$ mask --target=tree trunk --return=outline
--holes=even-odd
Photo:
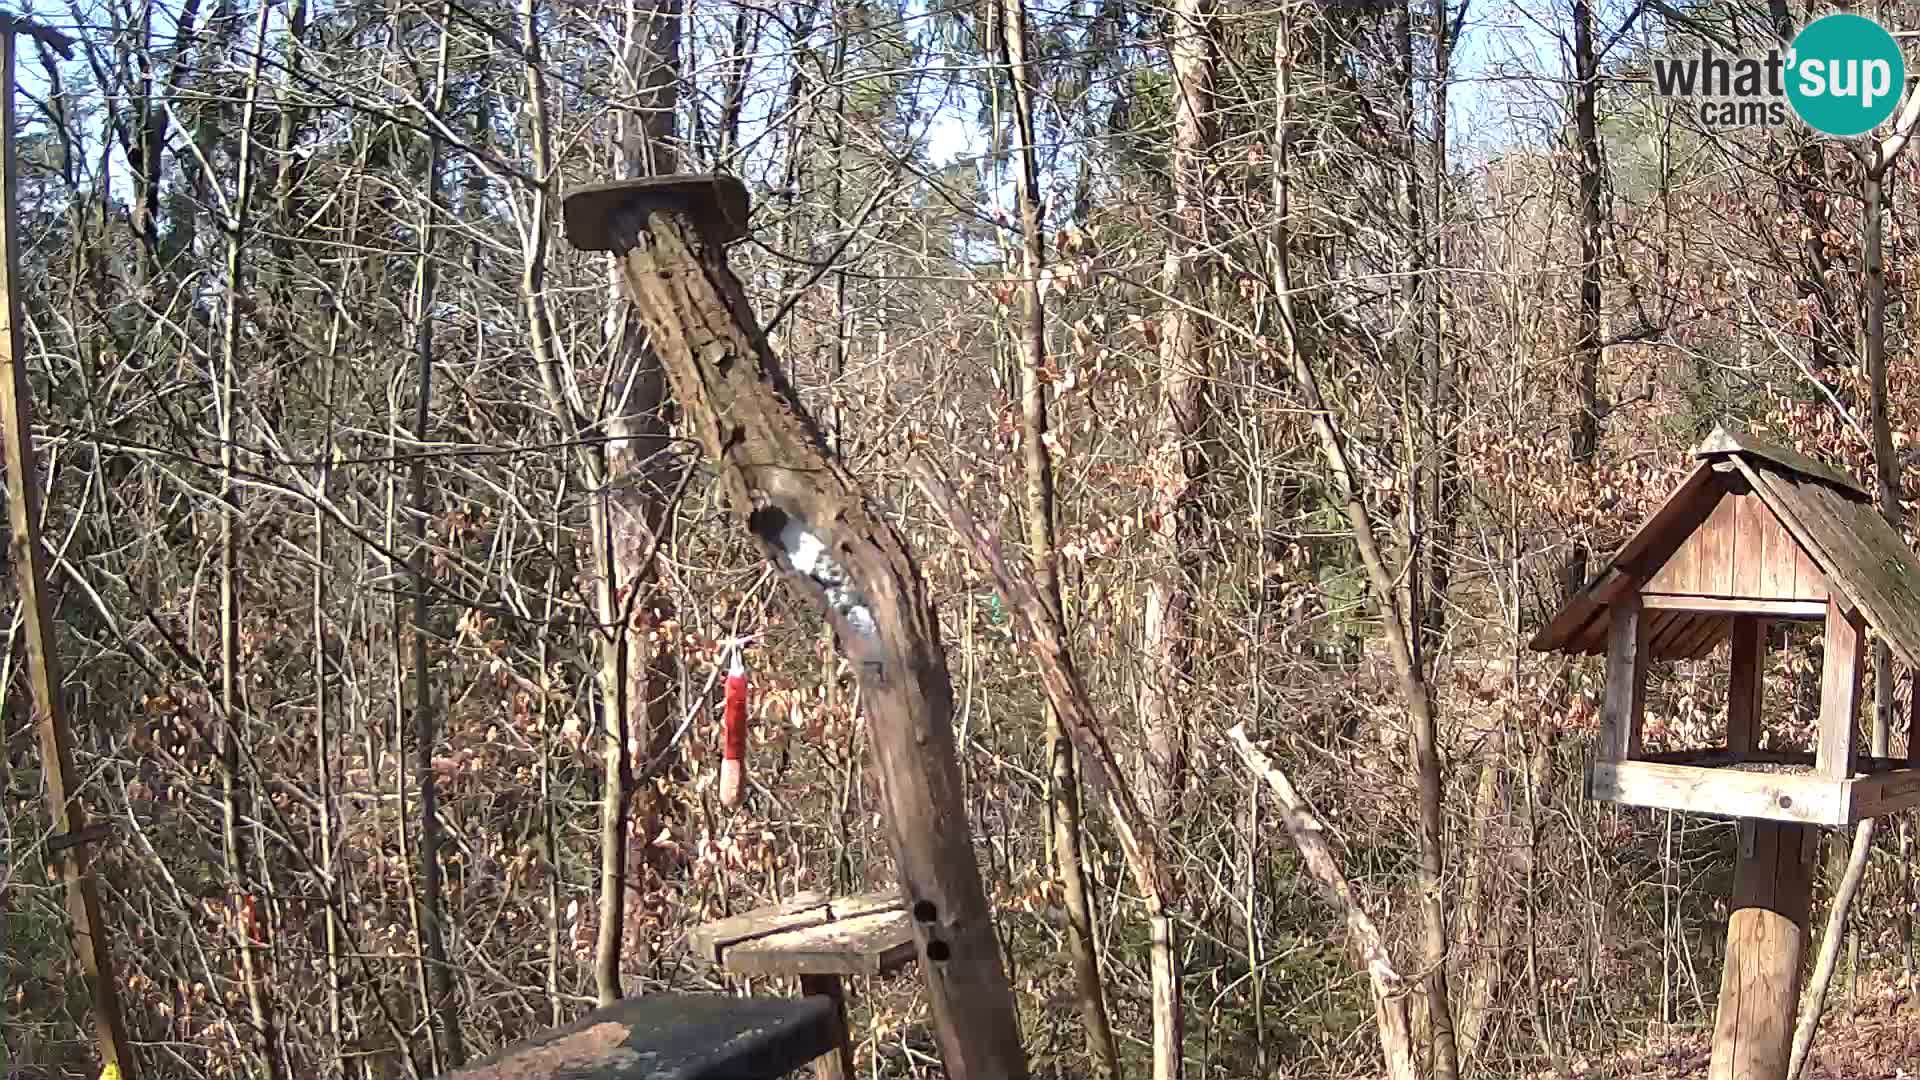
[[[1577,408],[1570,455],[1576,477],[1593,466],[1598,449],[1602,408],[1598,384],[1602,350],[1602,170],[1597,122],[1598,66],[1593,39],[1594,20],[1591,0],[1573,0],[1573,23],[1575,79],[1575,135],[1578,154],[1580,286],[1575,318],[1574,353]],[[1563,587],[1569,596],[1585,585],[1588,555],[1583,539],[1574,544],[1563,571]]]
[[[1013,570],[1000,547],[975,521],[949,485],[922,458],[909,462],[920,488],[988,572],[1001,599],[1025,631],[1039,669],[1044,692],[1070,734],[1086,772],[1101,793],[1133,879],[1145,904],[1154,945],[1169,944],[1171,877],[1162,854],[1163,825],[1146,817],[1130,786],[1121,781],[1122,772],[1090,700],[1061,623],[1029,577]],[[1156,1070],[1165,1065],[1156,1039]],[[1164,1013],[1156,1016],[1156,1035],[1160,1034]]]
[[[670,430],[665,411],[666,378],[620,290],[621,268],[615,259],[609,265],[607,322],[610,362],[602,425],[606,438],[601,482],[592,513],[602,640],[601,694],[607,727],[602,815],[600,916],[595,968],[599,1001],[606,1006],[622,997],[620,971],[628,897],[640,891],[634,875],[659,868],[628,866],[627,851],[650,852],[664,806],[652,784],[634,791],[634,765],[668,751],[670,693],[676,679],[673,652],[652,630],[673,614],[671,598],[659,581],[652,556],[670,539]],[[615,175],[622,179],[674,173],[681,0],[627,0],[621,74],[638,105],[639,120],[624,110],[616,113],[614,141]],[[628,819],[635,796],[639,801],[637,823]]]
[[[1040,288],[1044,251],[1029,70],[1026,59],[1024,0],[1003,0],[1002,39],[1012,90],[1015,125],[1018,132],[1016,187],[1022,226],[1022,281],[1023,319],[1019,346],[1022,364],[1022,443],[1028,542],[1042,600],[1065,623],[1055,544],[1055,499],[1046,384],[1045,308]],[[1090,1057],[1097,1075],[1116,1078],[1119,1064],[1100,974],[1081,845],[1079,781],[1072,750],[1056,709],[1047,706],[1047,746],[1051,777],[1050,812],[1057,875],[1062,885],[1068,921],[1068,942]]]
[[[234,197],[226,206],[227,234],[219,384],[217,388],[221,463],[220,581],[223,852],[228,891],[233,903],[233,938],[252,1030],[248,1043],[272,1080],[284,1076],[270,999],[260,977],[255,935],[256,900],[246,876],[241,831],[247,813],[242,801],[240,742],[246,730],[246,705],[240,682],[240,570],[238,562],[239,488],[237,483],[236,394],[245,249],[253,184],[253,140],[245,135],[239,140]],[[251,132],[261,87],[261,49],[253,50],[240,122],[242,133]],[[256,40],[264,40],[270,5],[262,3],[255,23]]]
[[[1192,687],[1195,584],[1201,550],[1198,490],[1205,468],[1202,444],[1207,416],[1206,390],[1211,378],[1210,334],[1202,313],[1211,298],[1216,261],[1209,252],[1208,165],[1217,140],[1213,114],[1216,53],[1214,0],[1177,0],[1172,10],[1170,50],[1173,69],[1173,220],[1162,272],[1162,288],[1168,298],[1162,329],[1159,415],[1152,463],[1153,525],[1158,566],[1147,584],[1143,624],[1146,677],[1139,698],[1144,750],[1141,775],[1144,808],[1152,822],[1176,821],[1187,778],[1186,718]],[[1155,1025],[1154,1080],[1174,1080],[1182,1074],[1183,1009],[1179,950],[1173,921],[1164,918],[1153,927],[1151,959]],[[1179,882],[1170,879],[1167,886],[1177,895]]]
[[[1204,468],[1202,444],[1207,412],[1206,391],[1211,375],[1210,335],[1202,313],[1210,298],[1216,259],[1206,251],[1211,231],[1207,201],[1208,163],[1216,142],[1213,102],[1217,46],[1213,0],[1178,0],[1172,12],[1173,110],[1173,220],[1161,276],[1168,300],[1161,330],[1160,396],[1152,464],[1153,524],[1158,565],[1147,585],[1143,630],[1147,673],[1140,697],[1140,716],[1146,753],[1141,774],[1144,807],[1156,820],[1173,821],[1186,774],[1185,720],[1191,685],[1194,594],[1192,585],[1200,549],[1197,490]]]
[[[19,259],[21,220],[17,199],[16,54],[20,37],[10,29],[0,34],[0,154],[0,291],[7,326],[0,330],[0,460],[5,475],[8,535],[3,553],[15,577],[20,631],[26,655],[25,681],[32,694],[31,712],[38,736],[43,792],[53,836],[73,841],[89,828],[87,808],[73,754],[73,733],[62,690],[63,673],[55,638],[54,610],[47,574],[49,551],[42,541],[41,474],[33,439],[32,402]],[[112,935],[101,910],[97,875],[91,865],[92,843],[80,842],[45,856],[50,879],[63,882],[78,977],[68,987],[84,991],[92,1015],[95,1043],[103,1069],[116,1069],[125,1080],[137,1080],[139,1068],[125,1021],[114,964]],[[13,699],[0,688],[0,709],[13,704]]]
[[[1792,165],[1779,170],[1783,202],[1789,192],[1806,220],[1801,239],[1805,262],[1795,289],[1808,307],[1811,324],[1808,357],[1809,366],[1818,373],[1842,361],[1846,350],[1836,317],[1839,308],[1828,275],[1832,264],[1826,241],[1831,229],[1827,198],[1822,189],[1829,179],[1824,139],[1804,137]],[[1768,11],[1774,33],[1783,48],[1789,45],[1795,35],[1795,19],[1788,0],[1768,0]]]
[[[430,418],[434,356],[435,253],[443,171],[441,137],[428,135],[424,190],[426,201],[419,220],[410,312],[417,383],[409,470],[409,506],[413,545],[409,567],[412,586],[411,629],[412,715],[420,806],[421,936],[429,978],[430,1021],[439,1027],[443,1069],[458,1068],[466,1059],[444,933],[445,916],[439,851],[441,840],[434,755],[438,737],[429,652],[429,565],[427,520],[430,514],[426,449]],[[443,4],[435,65],[432,112],[444,116],[447,105],[448,57],[452,8]]]
[[[1435,1077],[1457,1077],[1458,1059],[1447,989],[1446,964],[1448,951],[1441,802],[1441,782],[1436,723],[1429,686],[1411,648],[1409,625],[1400,608],[1396,577],[1387,566],[1345,450],[1343,437],[1323,396],[1300,336],[1293,305],[1290,236],[1288,224],[1290,176],[1288,86],[1281,86],[1274,186],[1277,225],[1270,246],[1271,276],[1275,286],[1283,353],[1309,412],[1332,485],[1365,570],[1407,714],[1411,762],[1416,777],[1418,866],[1426,998],[1432,1029]],[[1284,84],[1292,65],[1285,21],[1278,32],[1282,57],[1279,77]]]
[[[1448,105],[1451,56],[1456,42],[1450,18],[1456,11],[1443,0],[1435,0],[1432,12],[1434,67],[1431,113],[1432,134],[1429,179],[1433,209],[1431,250],[1428,254],[1429,276],[1423,304],[1422,363],[1426,386],[1426,442],[1432,457],[1428,486],[1425,594],[1421,607],[1420,634],[1426,642],[1422,655],[1437,655],[1446,631],[1446,604],[1452,576],[1453,552],[1462,487],[1458,470],[1458,372],[1454,369],[1455,359],[1447,344],[1446,292],[1441,288],[1448,263]],[[1464,1],[1457,10],[1464,14]]]

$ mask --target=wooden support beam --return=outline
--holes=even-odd
[[[566,219],[575,245],[616,254],[626,290],[670,379],[676,404],[716,468],[737,520],[756,538],[791,590],[829,622],[860,683],[903,900],[912,914],[916,944],[945,1070],[956,1079],[1027,1077],[1028,1066],[997,935],[973,851],[952,726],[953,691],[935,608],[906,540],[870,502],[801,405],[727,262],[722,243],[746,204],[744,188],[730,177],[655,178],[615,191],[601,184]]]
[[[1685,764],[1670,764],[1636,760],[1620,762],[1595,761],[1590,771],[1590,799],[1723,817],[1757,818],[1810,824],[1841,825],[1848,821],[1849,783],[1805,774],[1777,774]]]
[[[1743,754],[1757,748],[1760,740],[1763,699],[1765,646],[1769,622],[1763,618],[1745,616],[1734,618],[1731,629],[1731,672],[1726,745],[1729,750]]]
[[[1745,598],[1659,593],[1641,593],[1642,606],[1648,610],[1666,610],[1808,620],[1823,618],[1828,607],[1824,600]]]
[[[854,1067],[851,1044],[851,1032],[846,1008],[843,981],[839,975],[806,974],[799,977],[802,996],[819,996],[831,1002],[837,1025],[836,1045],[834,1050],[815,1059],[813,1069],[816,1080],[854,1080],[857,1076]]]
[[[1601,728],[1595,752],[1597,761],[1618,762],[1635,756],[1641,748],[1641,732],[1650,641],[1638,595],[1628,594],[1612,604],[1609,635],[1605,693]]]
[[[26,369],[22,311],[15,283],[19,273],[16,140],[17,126],[14,105],[17,33],[29,32],[61,48],[64,39],[17,17],[0,21],[0,249],[0,309],[7,322],[0,339],[0,435],[6,476],[11,557],[19,596],[28,663],[27,673],[41,749],[41,767],[54,836],[70,841],[48,856],[53,869],[64,882],[73,941],[92,1008],[96,1045],[104,1068],[115,1068],[122,1080],[134,1080],[136,1067],[122,1013],[110,944],[86,841],[93,837],[73,756],[71,728],[60,695],[63,674],[55,648],[54,613],[48,589],[47,559],[40,542],[39,472],[32,440],[31,391]]]
[[[1858,612],[1847,613],[1836,599],[1829,601],[1825,623],[1824,648],[1815,768],[1817,775],[1842,780],[1851,774],[1855,735],[1857,704],[1863,673],[1863,649],[1864,621]]]
[[[1777,821],[1742,821],[1724,967],[1710,1059],[1709,1080],[1786,1080],[1811,901],[1810,860],[1805,857],[1807,833],[1815,827]]]

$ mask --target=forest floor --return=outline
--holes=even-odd
[[[1851,1003],[1842,1002],[1828,1009],[1812,1048],[1812,1060],[1804,1080],[1920,1080],[1920,1005],[1904,993],[1886,992]],[[1706,1075],[1709,1062],[1709,1033],[1701,1031],[1660,1040],[1645,1050],[1636,1051],[1573,1074],[1580,1080],[1689,1080]]]

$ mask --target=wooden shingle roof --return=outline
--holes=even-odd
[[[1706,521],[1723,495],[1736,486],[1749,487],[1819,569],[1834,599],[1856,610],[1908,665],[1920,665],[1920,560],[1879,513],[1867,489],[1845,473],[1807,457],[1719,427],[1692,452],[1700,463],[1616,554],[1613,559],[1536,634],[1529,646],[1538,651],[1596,654],[1605,652],[1611,603],[1641,588],[1679,546]],[[1680,611],[1653,613],[1653,655],[1660,660],[1704,656],[1725,636],[1732,619],[1730,615]]]

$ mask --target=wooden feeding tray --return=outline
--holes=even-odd
[[[699,926],[690,933],[692,951],[725,972],[742,976],[797,976],[801,994],[829,999],[838,1017],[839,1033],[836,1049],[814,1061],[819,1080],[842,1080],[853,1076],[850,1030],[846,1020],[842,976],[889,974],[916,960],[917,950],[912,922],[898,891],[885,891],[832,899],[819,892],[803,892],[783,902]]]
[[[1849,776],[1837,779],[1818,774],[1814,753],[1709,750],[1648,754],[1633,760],[1594,762],[1591,771],[1591,798],[1624,804],[1734,818],[1756,818],[1813,825],[1844,826],[1920,804],[1920,769],[1902,758],[1856,757]]]

